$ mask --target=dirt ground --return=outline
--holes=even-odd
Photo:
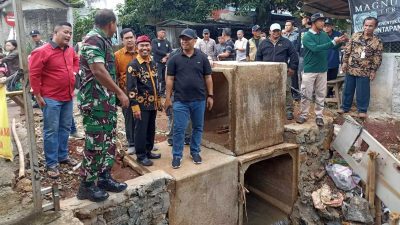
[[[42,177],[42,187],[50,186],[55,182],[59,184],[60,192],[62,199],[74,197],[79,186],[79,169],[73,170],[70,167],[61,165],[61,177],[56,180],[47,177],[45,171],[44,163],[42,129],[42,118],[40,109],[34,109],[35,122],[40,170]],[[400,122],[393,119],[374,119],[370,118],[363,122],[364,127],[368,131],[389,150],[398,158],[400,158]],[[121,155],[118,155],[115,166],[113,168],[112,172],[115,178],[120,181],[125,181],[139,176],[139,174],[128,167],[126,167],[122,164]],[[157,116],[156,143],[161,142],[166,140],[167,128],[167,118],[164,112],[159,112]],[[117,145],[117,149],[122,151],[127,150],[123,117],[121,111],[118,112]],[[84,144],[84,140],[78,140],[70,139],[69,144],[69,152],[71,156],[79,161],[81,159]],[[12,117],[16,118],[19,125],[24,127],[24,116],[20,116],[19,108],[9,101],[10,108],[9,109],[10,124]],[[75,105],[74,110],[74,116],[78,132],[83,133],[81,118],[78,110]],[[21,191],[22,198],[27,198],[31,197],[31,193],[25,191]],[[299,103],[295,102],[295,117],[299,117]],[[332,112],[326,110],[325,113],[328,116],[333,116]],[[335,121],[339,124],[343,123],[343,119],[340,118]],[[20,132],[23,139],[26,141],[26,134]],[[315,116],[311,113],[309,120],[314,120]],[[290,121],[286,121],[286,124],[296,122],[294,120]],[[27,162],[27,168],[29,172],[29,162]],[[45,199],[50,200],[50,195]],[[28,172],[27,177],[29,178],[30,174]],[[314,111],[311,107],[310,112]]]
[[[59,184],[61,198],[64,199],[75,196],[76,193],[79,186],[79,168],[74,169],[66,165],[61,165],[60,168],[61,175],[59,179],[52,179],[46,176],[45,163],[43,151],[42,122],[42,113],[40,109],[34,109],[35,128],[37,147],[41,178],[41,183],[42,187],[48,187],[55,183]],[[138,173],[122,163],[122,154],[118,154],[112,172],[114,178],[119,181],[124,181],[132,179],[139,176]],[[12,118],[16,118],[17,127],[21,128],[23,132],[19,132],[19,137],[24,139],[23,146],[27,146],[26,137],[27,136],[24,123],[25,121],[25,116],[21,115],[20,108],[10,101],[9,100],[8,105],[10,124],[11,125]],[[127,149],[123,116],[121,110],[118,112],[117,143],[117,147],[118,151],[126,151]],[[157,116],[156,143],[158,143],[166,140],[167,128],[167,118],[164,112],[159,112]],[[69,156],[79,161],[81,160],[85,140],[69,139]],[[78,132],[83,133],[81,117],[75,104],[74,111],[74,116]],[[31,198],[31,193],[29,191],[19,190],[22,199],[26,199]],[[26,160],[27,178],[30,179],[30,173],[28,155],[26,155]],[[47,200],[51,200],[50,193],[45,199]],[[18,175],[18,171],[14,169],[14,174]],[[26,154],[28,150],[26,147],[24,150]],[[18,183],[19,179],[13,182]],[[29,188],[25,190],[30,190]]]

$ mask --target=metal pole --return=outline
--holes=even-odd
[[[23,91],[25,111],[26,120],[25,123],[27,130],[28,144],[30,160],[31,174],[33,193],[34,211],[38,213],[42,211],[42,202],[40,182],[40,177],[38,161],[36,145],[35,129],[34,124],[33,110],[32,106],[28,73],[28,55],[25,47],[26,45],[23,14],[21,0],[13,0],[13,6],[15,18],[15,28],[17,36],[16,40],[19,47],[18,50],[20,66],[24,73],[23,87]]]

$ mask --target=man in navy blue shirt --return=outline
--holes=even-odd
[[[167,66],[166,96],[165,107],[167,110],[172,104],[173,110],[174,123],[173,134],[173,155],[172,166],[175,170],[180,167],[183,153],[185,130],[188,124],[189,117],[192,123],[192,135],[190,143],[190,153],[194,163],[198,164],[202,163],[200,152],[200,145],[203,131],[205,107],[211,110],[213,105],[213,86],[211,74],[212,70],[206,55],[199,50],[194,48],[197,36],[195,31],[189,28],[183,30],[180,36],[179,35],[182,51],[174,55],[169,59]],[[171,101],[172,91],[174,89],[174,99],[173,106]]]
[[[340,61],[340,57],[339,54],[340,48],[337,48],[333,49],[329,49],[328,58],[328,66],[327,77],[327,81],[336,79],[338,74]],[[325,24],[323,29],[329,36],[332,40],[336,37],[340,37],[342,35],[340,32],[336,31],[333,29],[334,25],[332,19],[328,18],[325,20]],[[333,88],[329,88],[327,92],[327,97],[329,97],[333,95]],[[339,93],[334,93],[337,94]]]

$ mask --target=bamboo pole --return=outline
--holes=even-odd
[[[392,225],[398,225],[399,223],[400,218],[400,214],[398,213],[390,213],[389,220],[390,221],[389,224]]]
[[[375,201],[376,181],[376,160],[377,154],[374,152],[373,152],[368,153],[368,154],[370,158],[368,165],[369,170],[368,171],[369,178],[368,183],[368,199],[371,213],[375,218]]]
[[[382,203],[380,199],[376,196],[375,197],[375,225],[381,225],[382,223]]]
[[[36,145],[36,140],[34,124],[33,110],[32,106],[30,92],[29,94],[30,88],[28,78],[28,56],[25,46],[26,42],[24,37],[26,33],[24,27],[24,21],[21,0],[13,0],[13,6],[15,18],[15,28],[17,36],[17,43],[20,48],[18,48],[20,67],[24,73],[23,92],[26,121],[28,144],[29,151],[31,172],[32,190],[34,210],[37,214],[38,213],[42,212],[42,203],[41,190],[39,166],[38,161]]]
[[[21,178],[25,176],[25,158],[21,143],[18,136],[16,129],[15,117],[14,119],[13,117],[12,124],[12,133],[17,146],[19,157],[19,174],[18,178]]]

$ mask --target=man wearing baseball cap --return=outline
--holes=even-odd
[[[149,37],[145,35],[137,37],[136,43],[138,54],[136,58],[132,62],[128,64],[127,71],[127,89],[134,118],[136,119],[134,137],[137,162],[145,166],[150,166],[154,163],[149,159],[158,159],[162,156],[151,152],[154,146],[155,130],[155,125],[157,110],[162,110],[161,102],[161,98],[157,90],[157,86],[158,84],[157,67],[156,63],[152,60],[150,55],[151,51],[151,41]]]
[[[42,41],[41,38],[40,32],[37,30],[32,30],[30,33],[31,38],[34,43],[33,49],[31,50],[33,50],[45,44],[47,42]]]
[[[336,37],[332,40],[331,40],[327,33],[323,31],[325,20],[326,19],[322,13],[316,13],[311,16],[311,27],[309,31],[305,33],[303,40],[304,50],[304,72],[302,76],[301,93],[302,91],[301,104],[301,114],[297,121],[297,122],[301,124],[307,121],[309,111],[310,103],[309,99],[312,99],[313,93],[315,90],[315,105],[316,123],[319,127],[324,125],[323,116],[324,103],[326,94],[327,84],[327,77],[328,63],[327,59],[328,55],[328,50],[334,48],[339,48],[343,42],[347,40],[346,36]]]
[[[174,116],[173,141],[173,147],[172,151],[173,155],[172,166],[175,169],[180,168],[183,154],[185,131],[189,118],[192,123],[192,135],[190,143],[190,152],[192,160],[196,164],[202,163],[202,159],[200,155],[200,145],[203,131],[205,107],[211,110],[213,105],[213,86],[211,74],[212,70],[207,56],[198,49],[194,48],[197,36],[194,30],[188,28],[183,30],[180,36],[179,35],[182,51],[174,55],[169,59],[167,66],[166,99],[164,108],[168,109],[172,104],[171,100],[172,90],[174,87],[173,118]]]
[[[261,28],[259,25],[255,25],[252,27],[252,31],[253,37],[247,42],[246,55],[247,61],[255,61],[257,51],[260,41],[266,39],[261,37]]]
[[[204,29],[202,33],[203,33],[203,40],[202,38],[199,42],[199,46],[198,48],[209,57],[210,57],[213,59],[215,59],[216,51],[216,43],[214,39],[210,38],[210,32],[208,29]]]
[[[289,39],[282,37],[281,26],[277,23],[275,23],[270,26],[270,35],[267,39],[262,41],[259,46],[257,52],[256,57],[256,61],[273,62],[281,62],[288,63],[287,79],[286,96],[286,115],[288,120],[292,120],[294,118],[293,113],[293,100],[291,92],[291,78],[294,74],[297,69],[298,63],[298,55],[293,44]]]

